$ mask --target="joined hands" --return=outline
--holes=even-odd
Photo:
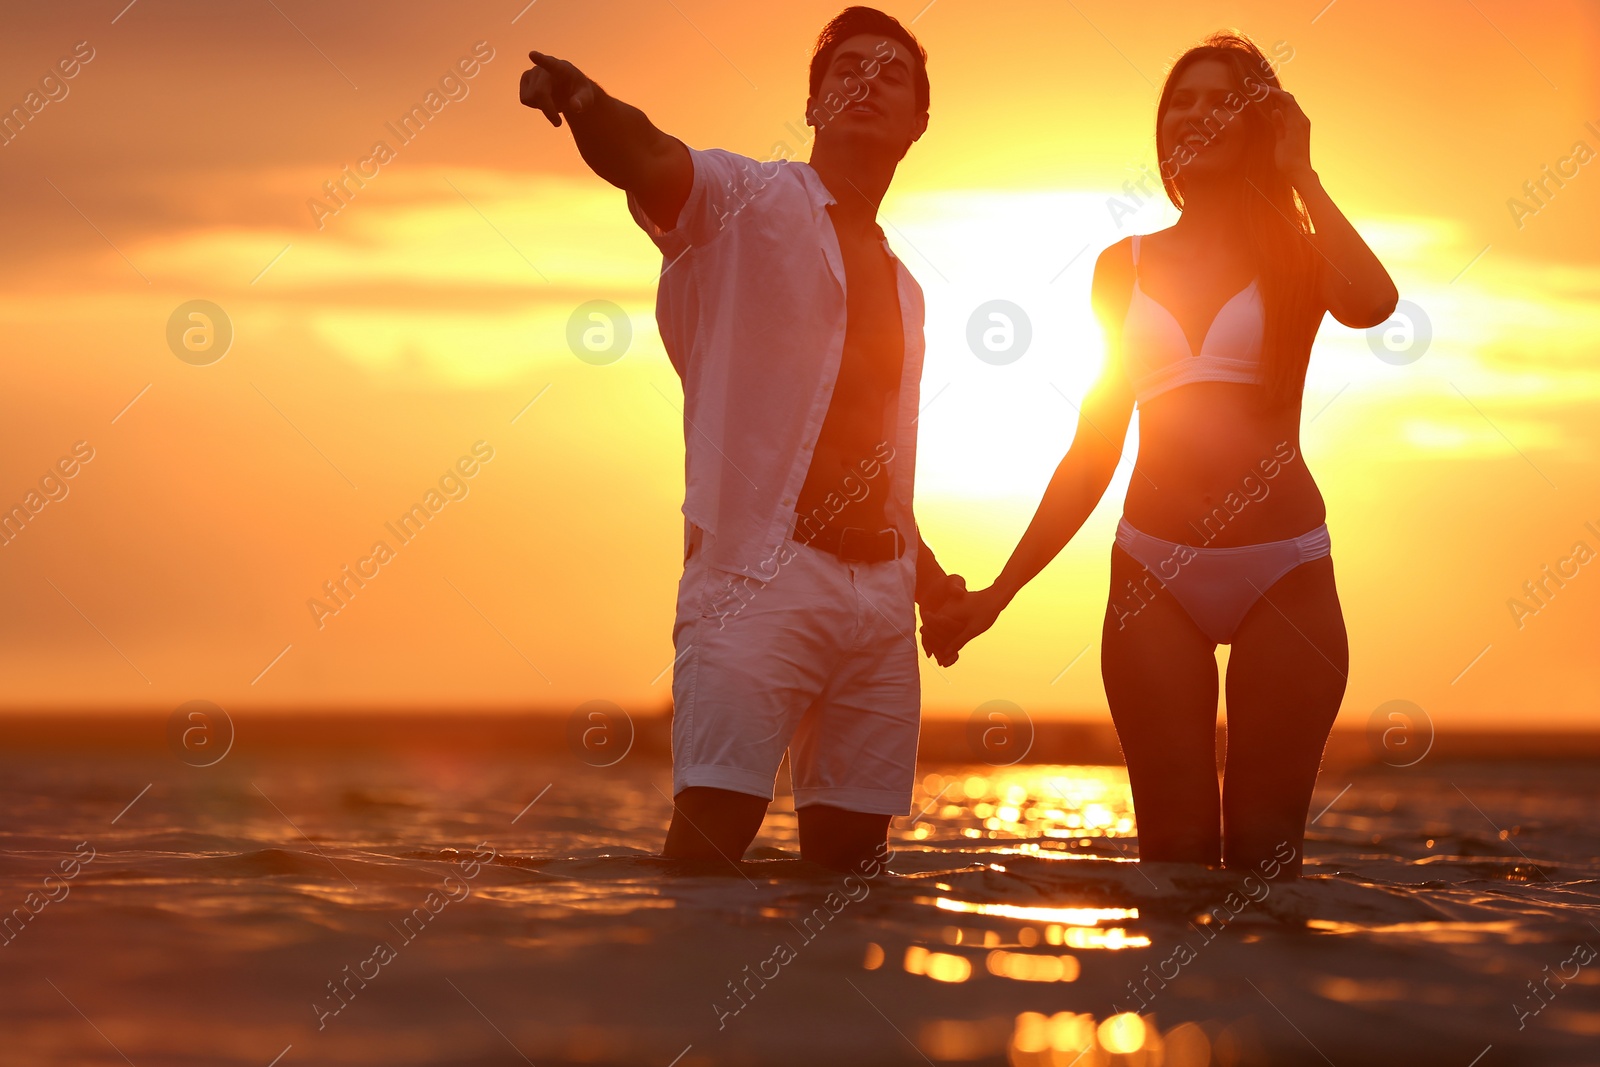
[[[971,639],[991,628],[1007,601],[993,586],[970,592],[958,576],[951,575],[952,584],[959,582],[959,588],[954,588],[933,605],[923,601],[921,636],[924,653],[934,658],[940,666],[949,666],[958,660],[960,651]]]

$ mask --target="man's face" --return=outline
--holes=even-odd
[[[847,38],[835,47],[816,93],[807,102],[807,122],[818,130],[818,139],[847,140],[864,149],[888,153],[898,161],[926,129],[928,117],[916,100],[916,73],[921,60],[902,43],[878,34],[861,34]]]

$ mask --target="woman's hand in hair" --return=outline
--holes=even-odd
[[[1277,88],[1269,88],[1268,95],[1261,105],[1265,107],[1275,135],[1274,161],[1280,173],[1292,182],[1314,175],[1309,147],[1310,120],[1291,93]]]

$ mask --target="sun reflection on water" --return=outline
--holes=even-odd
[[[1022,920],[1050,922],[1080,926],[1096,925],[1103,920],[1138,919],[1137,908],[1057,907],[974,903],[942,897],[935,900],[935,905],[942,910],[997,916]]]
[[[926,841],[943,833],[981,840],[1010,839],[1035,842],[1032,851],[1089,845],[1097,839],[1116,839],[1134,836],[1136,828],[1126,770],[1120,767],[1042,765],[999,768],[986,767],[980,772],[929,773],[920,782],[916,807],[920,813],[907,834],[912,840]]]
[[[1091,1014],[1062,1011],[1051,1015],[1027,1011],[1016,1016],[1007,1052],[1011,1067],[1157,1067],[1205,1067],[1212,1059],[1213,1044],[1204,1027],[1187,1021],[1162,1032],[1153,1016],[1128,1012],[1111,1015],[1099,1021]]]

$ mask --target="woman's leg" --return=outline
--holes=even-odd
[[[1111,593],[1103,629],[1102,674],[1112,716],[1129,770],[1141,860],[1218,864],[1221,856],[1221,810],[1215,756],[1218,679],[1214,644],[1204,636],[1176,600],[1141,564],[1115,545],[1111,557]]]
[[[1226,680],[1228,730],[1223,803],[1224,863],[1242,869],[1277,860],[1291,876],[1299,874],[1307,812],[1325,745],[1346,686],[1349,659],[1346,631],[1336,590],[1331,557],[1322,557],[1297,566],[1271,586],[1248,612],[1234,636]]]

